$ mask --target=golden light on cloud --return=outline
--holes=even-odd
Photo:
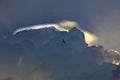
[[[84,33],[85,41],[86,43],[90,45],[93,44],[97,42],[97,37],[93,34],[84,30],[80,30]]]
[[[57,24],[62,28],[67,29],[69,29],[67,30],[74,28],[72,27],[77,27],[79,25],[74,21],[64,21]]]
[[[74,21],[64,21],[59,23],[60,28],[68,29],[69,30],[75,27],[84,33],[85,41],[86,43],[90,45],[95,43],[96,41],[97,43],[97,37],[93,34],[80,28],[81,27],[77,27],[79,26],[78,23],[77,23]]]
[[[20,32],[27,30],[27,31],[32,30],[40,30],[41,29],[54,27],[56,30],[60,31],[64,31],[69,32],[69,30],[75,27],[79,30],[83,32],[85,37],[85,42],[90,45],[95,43],[97,41],[97,37],[93,34],[80,28],[80,27],[77,22],[73,21],[65,20],[67,21],[63,21],[56,24],[55,23],[51,24],[47,24],[35,25],[33,26],[20,28],[14,31],[13,34],[14,35]]]
[[[111,63],[117,66],[120,65],[120,52],[119,51],[112,49],[108,49],[110,50],[105,50],[105,52],[103,56],[104,56],[105,60],[106,61],[104,62]]]

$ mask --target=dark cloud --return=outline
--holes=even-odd
[[[99,47],[94,46],[88,47],[88,46],[85,42],[83,33],[78,30],[74,27],[69,33],[67,32],[62,32],[56,31],[52,28],[53,29],[43,29],[39,31],[27,31],[21,32],[15,35],[10,35],[6,37],[8,38],[1,38],[1,43],[4,45],[0,45],[0,63],[1,65],[0,70],[1,78],[5,78],[9,76],[16,80],[22,79],[23,80],[41,80],[39,79],[46,80],[48,79],[53,80],[66,80],[68,79],[73,80],[73,79],[77,80],[81,79],[86,80],[110,80],[112,76],[112,72],[115,68],[115,66],[110,63],[106,63],[102,54],[103,50],[105,49],[101,46],[97,46]],[[65,42],[65,43],[62,42],[63,38]],[[39,44],[36,43],[40,42],[39,43]]]
[[[118,79],[117,80],[120,78],[120,66],[118,66],[114,71],[113,69],[113,74],[112,79],[116,79],[114,80]]]

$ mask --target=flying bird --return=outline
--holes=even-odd
[[[62,42],[65,44],[66,43],[64,39],[62,37]]]

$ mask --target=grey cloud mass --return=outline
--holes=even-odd
[[[114,76],[112,71],[114,71],[117,69],[115,65],[113,65],[110,63],[106,63],[102,54],[103,54],[104,48],[101,46],[94,46],[88,47],[88,46],[85,42],[83,33],[78,30],[75,28],[71,29],[69,33],[67,32],[60,32],[56,31],[52,28],[53,29],[43,29],[39,31],[26,31],[19,33],[15,35],[10,35],[6,38],[5,38],[1,36],[0,45],[0,71],[0,76],[1,80],[50,80],[81,80],[79,79],[86,80],[108,80],[112,79],[113,80],[117,78],[112,76]],[[116,73],[119,74],[119,72]],[[40,43],[38,44],[35,43]]]

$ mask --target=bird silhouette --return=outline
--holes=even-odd
[[[62,37],[62,42],[65,44],[66,43],[64,39]]]

